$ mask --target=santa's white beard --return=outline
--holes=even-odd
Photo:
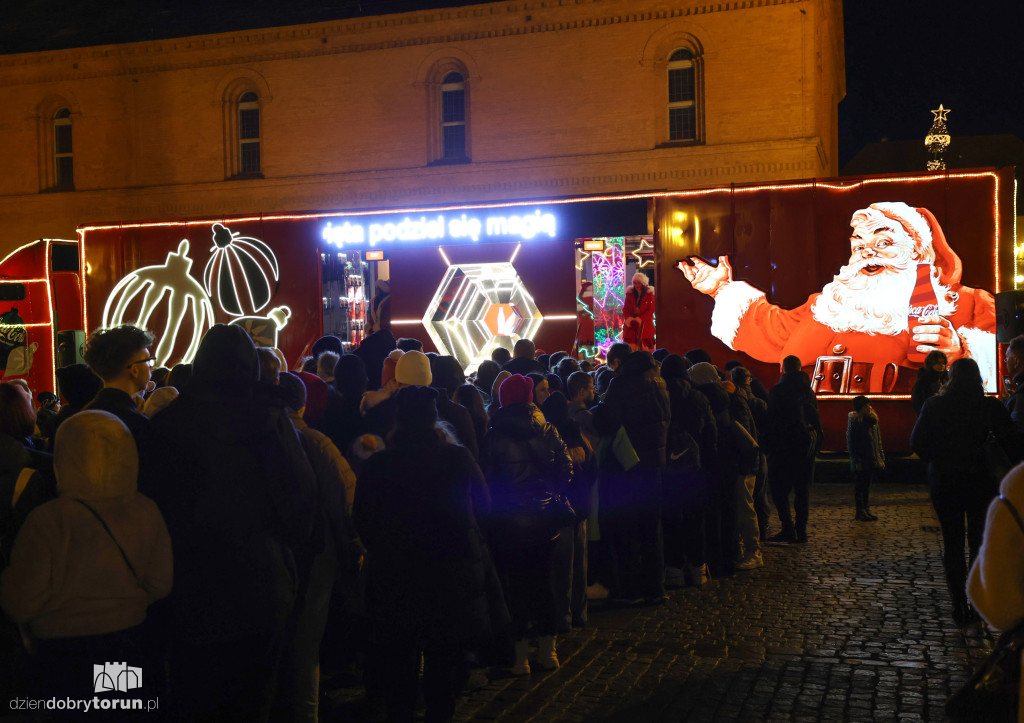
[[[916,285],[916,264],[911,263],[902,268],[894,265],[875,275],[861,274],[861,268],[875,261],[844,266],[831,282],[824,287],[821,294],[811,308],[814,319],[837,332],[857,332],[882,335],[898,335],[907,330],[909,301]],[[955,312],[957,296],[933,277],[932,281],[937,295],[940,315],[947,316]]]

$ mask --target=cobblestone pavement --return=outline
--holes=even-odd
[[[881,519],[874,523],[854,523],[850,485],[818,485],[814,488],[807,545],[765,545],[765,568],[713,581],[702,588],[672,591],[668,604],[653,608],[595,611],[587,628],[559,638],[560,670],[524,678],[502,678],[464,696],[457,708],[456,721],[740,721],[831,721],[944,720],[943,701],[965,678],[970,662],[983,656],[988,642],[978,630],[964,634],[953,625],[942,571],[939,528],[923,485],[877,485],[872,491],[872,509]]]

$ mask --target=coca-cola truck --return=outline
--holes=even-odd
[[[999,393],[1002,379],[994,296],[1023,282],[1015,246],[1014,171],[1008,168],[738,185],[581,198],[475,203],[396,210],[272,214],[82,226],[76,242],[46,240],[27,245],[0,262],[0,350],[6,377],[25,376],[36,390],[55,389],[54,366],[79,361],[86,329],[128,321],[143,323],[157,334],[155,354],[165,366],[191,357],[207,327],[218,322],[244,325],[258,344],[279,346],[294,365],[320,335],[331,332],[353,347],[378,324],[390,325],[393,335],[418,337],[426,347],[455,355],[470,370],[496,346],[527,336],[547,351],[575,349],[599,356],[621,333],[620,307],[634,271],[648,275],[656,297],[656,345],[678,353],[704,348],[719,367],[736,358],[769,387],[778,377],[782,357],[798,355],[819,396],[828,449],[844,450],[846,417],[857,394],[870,396],[881,417],[887,450],[905,451],[915,418],[908,397],[924,354],[932,348],[978,360],[990,393]],[[576,342],[583,326],[588,346]]]

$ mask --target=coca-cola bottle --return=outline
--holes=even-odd
[[[926,263],[919,263],[917,267],[917,275],[915,287],[910,299],[908,310],[908,332],[910,336],[908,343],[908,360],[913,363],[923,364],[928,352],[921,352],[917,351],[919,343],[913,341],[914,327],[920,325],[920,317],[935,316],[938,312],[938,301],[931,279],[933,265]]]

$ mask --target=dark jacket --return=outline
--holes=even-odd
[[[855,412],[850,412],[848,416],[847,437],[847,445],[852,471],[856,472],[877,469],[885,469],[885,457],[882,445],[878,419],[870,415],[863,417]]]
[[[1013,394],[1005,401],[1005,405],[1017,430],[1024,433],[1024,371],[1015,376],[1013,382],[1015,389]]]
[[[566,495],[573,480],[572,461],[565,445],[554,426],[548,423],[533,403],[518,403],[499,408],[495,414],[481,450],[481,464],[493,501],[493,521],[488,527],[495,543],[507,547],[524,546],[542,541],[531,535],[537,530],[529,530],[521,539],[498,539],[524,516],[543,515],[549,511],[545,506],[552,495]]]
[[[914,411],[920,414],[921,409],[927,399],[937,394],[948,377],[948,372],[937,372],[923,365],[918,371],[918,376],[911,393],[911,401]]]
[[[771,454],[813,456],[822,445],[823,433],[817,408],[816,398],[805,373],[799,371],[784,374],[770,391],[767,409],[767,425],[761,436],[763,444]]]
[[[671,406],[665,382],[661,377],[659,365],[648,352],[639,351],[633,353],[624,360],[618,370],[618,375],[611,381],[604,402],[611,417],[624,427],[639,458],[641,468],[653,469],[666,467],[666,449],[668,430],[671,418]]]
[[[524,357],[515,357],[502,366],[502,371],[507,371],[511,374],[519,374],[525,376],[531,373],[536,373],[545,374],[549,371],[538,361]]]
[[[155,500],[166,520],[174,548],[175,582],[171,599],[177,622],[175,634],[202,642],[280,633],[292,605],[297,586],[293,549],[304,544],[311,529],[315,507],[315,478],[296,431],[284,409],[271,406],[255,393],[259,368],[255,348],[241,327],[217,325],[204,337],[195,362],[195,375],[186,389],[152,421],[149,448],[141,454],[140,492]]]
[[[911,435],[911,448],[928,464],[928,478],[933,494],[978,495],[990,500],[997,492],[999,480],[991,479],[986,471],[983,448],[988,432],[992,431],[1014,462],[1020,459],[1020,438],[1005,407],[996,399],[984,395],[938,394],[925,402]]]
[[[354,521],[367,550],[368,608],[374,617],[396,630],[411,635],[431,634],[460,641],[483,636],[489,623],[485,584],[485,553],[475,514],[486,513],[490,502],[482,473],[466,448],[441,441],[433,430],[412,434],[400,429],[395,433],[393,445],[368,459],[358,483],[354,505]]]
[[[108,412],[118,417],[130,431],[137,444],[142,444],[149,428],[150,422],[149,418],[139,412],[134,400],[130,395],[119,389],[104,387],[97,394],[82,410],[95,410]]]

